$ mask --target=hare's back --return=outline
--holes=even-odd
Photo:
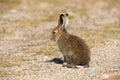
[[[72,48],[85,50],[89,48],[88,47],[83,39],[80,38],[76,36],[72,35],[71,36],[70,34],[69,39],[68,41]]]

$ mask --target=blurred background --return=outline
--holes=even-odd
[[[26,74],[27,76],[26,72],[30,72],[24,69],[26,65],[29,67],[34,67],[34,65],[28,65],[27,61],[31,63],[31,64],[38,63],[35,61],[40,61],[48,58],[41,56],[42,55],[57,56],[61,54],[62,53],[59,53],[55,43],[50,41],[49,38],[51,31],[57,24],[59,14],[67,12],[69,15],[69,23],[67,27],[66,27],[69,33],[76,35],[82,38],[83,38],[90,48],[93,57],[91,62],[92,66],[93,67],[97,68],[98,66],[100,67],[107,68],[120,63],[120,54],[118,54],[120,51],[120,0],[0,0],[0,54],[0,77],[18,76]],[[34,75],[34,71],[35,70],[31,70],[33,73],[29,73]],[[106,69],[102,69],[100,70],[104,70]],[[46,64],[43,65],[47,66]],[[38,68],[39,70],[39,67],[35,67]],[[19,71],[17,71],[18,68]],[[17,65],[17,69],[16,68]]]
[[[107,38],[114,39],[118,38],[119,35],[118,34],[120,26],[120,1],[118,0],[72,0],[63,0],[65,1],[59,0],[28,0],[0,0],[0,34],[0,39],[2,40],[9,39],[13,39],[15,38],[19,40],[19,38],[22,39],[30,40],[31,39],[41,39],[48,42],[47,39],[49,39],[49,35],[52,28],[57,25],[58,19],[59,14],[66,12],[69,13],[70,16],[69,17],[70,23],[68,28],[70,33],[72,33],[84,38],[91,48],[93,47],[100,46],[104,45],[104,44],[107,39]]]

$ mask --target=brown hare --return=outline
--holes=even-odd
[[[66,28],[65,28],[68,22],[68,13],[64,13],[66,14],[60,14],[57,27],[54,28],[51,33],[50,38],[52,40],[56,41],[58,45],[59,50],[62,52],[64,59],[63,67],[64,66],[65,66],[69,68],[77,68],[77,65],[80,65],[85,67],[89,67],[90,57],[90,50],[88,46],[87,46],[83,40],[83,39],[80,38],[76,36],[72,35],[67,32]]]

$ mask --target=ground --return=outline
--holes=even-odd
[[[120,78],[120,4],[119,0],[113,1],[115,0],[68,0],[70,1],[64,0],[65,1],[59,0],[22,0],[0,0],[0,56],[0,80],[119,80]],[[91,58],[90,67],[86,68],[80,67],[79,69],[75,69],[62,67],[62,62],[63,58],[57,47],[56,42],[49,41],[49,36],[51,32],[52,28],[53,28],[57,25],[58,19],[59,14],[65,12],[69,13],[69,23],[67,27],[66,27],[69,33],[76,35],[84,39],[90,48],[91,52]]]

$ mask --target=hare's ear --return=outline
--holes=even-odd
[[[61,29],[64,30],[66,25],[67,25],[68,21],[68,14],[61,14],[59,17],[58,23],[58,27],[59,27],[63,28]]]
[[[60,14],[58,22],[58,27],[63,27],[64,21],[64,14]]]
[[[68,24],[68,13],[65,13],[65,19],[64,26],[67,26]]]

